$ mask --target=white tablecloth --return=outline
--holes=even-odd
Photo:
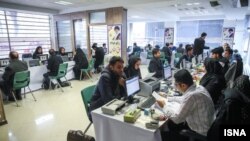
[[[92,111],[92,117],[95,131],[96,139],[98,141],[161,141],[161,137],[160,130],[158,129],[154,130],[148,129],[145,127],[145,123],[149,121],[150,121],[150,117],[146,116],[144,116],[142,111],[140,118],[133,124],[124,122],[123,121],[123,114],[119,115],[112,116],[106,115],[102,113],[101,108]],[[160,126],[164,124],[165,122],[161,121],[163,122],[160,122]]]

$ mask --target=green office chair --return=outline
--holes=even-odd
[[[24,88],[24,96],[26,99],[25,88],[25,87],[29,87],[28,88],[31,93],[34,100],[35,102],[36,100],[36,99],[33,94],[29,86],[30,80],[30,71],[24,71],[20,72],[17,72],[15,73],[13,83],[12,94],[15,100],[17,107],[19,106],[16,99],[14,92],[14,91],[19,89]]]
[[[90,122],[86,129],[85,129],[84,133],[88,132],[87,131],[90,127],[92,123],[92,120],[89,114],[90,113],[89,109],[90,105],[89,106],[90,102],[90,101],[94,93],[96,86],[97,85],[94,85],[90,86],[82,90],[81,93],[82,99],[84,104],[85,110]]]
[[[88,77],[88,78],[92,80],[93,81],[91,76],[90,78],[89,72],[91,72],[93,70],[94,66],[95,59],[93,57],[89,62],[88,68],[86,69],[81,69],[80,80],[82,80],[83,71]]]
[[[56,80],[58,85],[59,85],[60,88],[63,93],[63,90],[61,86],[57,80],[58,79],[63,78],[64,77],[67,83],[68,81],[66,77],[65,77],[67,73],[68,63],[63,63],[59,65],[59,67],[58,71],[57,76],[49,76],[50,82],[50,86],[49,86],[51,89],[51,82],[52,84],[51,80]],[[70,86],[72,89],[71,83]]]

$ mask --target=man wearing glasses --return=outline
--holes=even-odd
[[[168,122],[172,124],[171,128],[169,125],[169,132],[166,132],[165,137],[163,132],[163,137],[168,139],[173,138],[176,140],[180,140],[184,139],[177,133],[183,129],[189,129],[195,132],[206,136],[207,132],[211,125],[214,119],[214,105],[212,100],[209,94],[205,88],[201,86],[196,86],[193,81],[191,74],[187,70],[183,69],[177,72],[176,72],[174,76],[175,80],[175,85],[176,89],[184,95],[177,97],[168,97],[168,101],[162,100],[158,100],[157,103],[163,110],[165,115],[170,121]],[[171,102],[179,103],[180,107],[178,108],[171,106]],[[188,123],[186,126],[182,126],[184,122]]]

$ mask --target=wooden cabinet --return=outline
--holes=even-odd
[[[7,122],[4,110],[3,100],[2,96],[2,92],[0,89],[0,125],[7,124]]]

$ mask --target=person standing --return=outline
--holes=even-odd
[[[162,78],[163,76],[163,63],[161,62],[160,57],[161,53],[159,49],[155,48],[154,48],[152,52],[153,56],[153,57],[150,61],[148,68],[149,72],[151,73],[155,73],[153,76],[157,78]]]
[[[92,47],[95,52],[95,55],[92,57],[95,58],[94,68],[97,73],[101,72],[100,68],[98,67],[103,64],[104,59],[104,55],[105,55],[104,51],[102,47],[97,47],[97,44],[94,43]]]
[[[198,63],[198,56],[201,55],[202,55],[203,58],[203,51],[205,47],[205,39],[207,35],[207,33],[203,32],[201,35],[201,37],[195,39],[194,42],[193,54],[195,55],[196,59],[196,63]]]

